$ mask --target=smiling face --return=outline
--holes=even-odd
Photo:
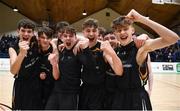
[[[64,32],[62,35],[62,40],[64,44],[67,49],[71,49],[76,43],[77,39],[76,35],[73,33]]]
[[[34,31],[33,30],[29,28],[25,28],[21,27],[21,28],[17,30],[19,36],[21,41],[29,41],[29,43],[32,37],[33,35],[34,37]]]
[[[99,32],[98,34],[98,28],[96,28],[92,26],[93,27],[87,27],[83,29],[83,35],[87,38],[89,39],[89,43],[92,44],[96,44],[98,37]]]
[[[18,23],[18,30],[17,28],[18,36],[19,36],[21,41],[29,41],[29,43],[32,37],[33,35],[34,37],[34,32],[35,26],[34,22],[33,22],[28,19],[21,19]]]
[[[83,32],[82,30],[84,37],[85,37],[89,39],[89,47],[93,47],[97,42],[98,37],[99,33],[98,26],[98,21],[97,20],[92,18],[87,18],[89,19],[86,19],[82,25]]]
[[[124,46],[128,44],[132,41],[132,36],[134,32],[134,30],[133,25],[132,27],[133,21],[129,18],[128,18],[125,16],[121,16],[117,18],[113,21],[112,27],[114,30],[114,32],[118,40],[121,44],[122,45]]]
[[[103,39],[105,41],[109,41],[109,42],[114,49],[117,45],[115,42],[116,40],[117,42],[117,40],[116,36],[112,33],[108,33],[110,34],[106,34]]]
[[[118,40],[121,44],[122,45],[124,46],[129,44],[132,40],[132,35],[134,32],[134,28],[131,26],[127,26],[121,27],[123,26],[117,26],[116,30],[114,32]]]

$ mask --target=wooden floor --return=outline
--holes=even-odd
[[[154,110],[180,110],[180,74],[154,74],[154,80],[153,89],[151,97],[151,100],[153,107]]]
[[[153,106],[153,110],[180,110],[180,74],[154,74],[154,79],[153,90],[151,96],[151,101]],[[11,106],[11,100],[13,81],[13,76],[8,72],[0,72],[0,103],[3,103],[7,105]]]

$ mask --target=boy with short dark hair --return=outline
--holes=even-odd
[[[39,70],[38,65],[39,67],[39,63],[38,58],[39,60],[38,53],[38,45],[35,35],[34,37],[34,32],[35,24],[31,21],[27,19],[23,19],[18,22],[18,30],[17,30],[19,38],[18,43],[14,46],[9,48],[10,64],[10,70],[13,75],[14,75],[15,79],[14,83],[13,96],[13,105],[12,103],[13,110],[24,110],[41,109],[41,95],[39,74]]]

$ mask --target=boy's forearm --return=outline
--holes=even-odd
[[[52,64],[53,71],[52,71],[54,79],[57,80],[59,78],[60,74],[60,73],[59,69],[58,64],[54,64],[53,66]]]
[[[160,37],[161,37],[168,42],[169,40],[171,43],[175,43],[179,38],[179,36],[175,33],[167,28],[161,25],[156,22],[153,21],[146,17],[142,16],[139,21],[139,22],[144,24],[148,26],[153,29],[156,33],[160,35]]]
[[[19,71],[21,67],[22,61],[23,61],[25,56],[20,53],[19,53],[15,61],[11,64],[10,71],[13,75],[16,75]]]

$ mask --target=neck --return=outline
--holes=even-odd
[[[126,46],[127,45],[133,41],[133,39],[132,39],[126,43],[123,44],[121,43],[122,46]]]
[[[89,48],[90,48],[96,45],[97,44],[97,40],[96,42],[90,42],[89,44]]]
[[[42,50],[43,52],[48,50],[50,48],[50,44],[49,46],[42,48]]]

